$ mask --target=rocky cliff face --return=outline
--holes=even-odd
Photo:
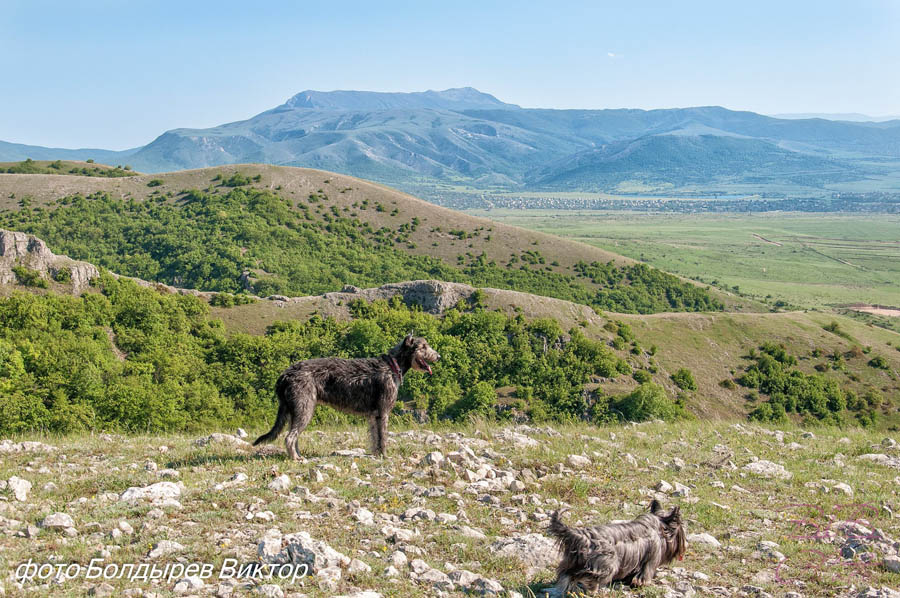
[[[446,282],[434,280],[418,280],[384,285],[378,288],[362,289],[348,285],[340,292],[325,293],[324,298],[332,302],[347,302],[356,299],[363,299],[368,302],[400,296],[406,305],[420,305],[425,312],[437,315],[442,314],[453,307],[461,300],[468,300],[476,289],[466,284]]]
[[[71,259],[63,255],[55,255],[42,240],[32,235],[0,229],[0,284],[8,284],[16,282],[17,278],[12,268],[22,266],[39,273],[45,278],[56,279],[60,272],[68,270],[73,291],[77,292],[89,285],[91,279],[99,276],[99,270],[92,264]]]

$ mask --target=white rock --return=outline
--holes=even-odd
[[[654,487],[655,491],[667,494],[673,491],[673,486],[664,480],[660,480]]]
[[[266,598],[284,598],[284,592],[281,587],[275,584],[264,584],[259,586],[255,589],[255,593]]]
[[[202,447],[215,444],[227,446],[235,448],[247,449],[252,447],[249,443],[236,436],[219,433],[214,433],[206,437],[198,439],[194,442],[195,446]]]
[[[500,538],[490,545],[490,552],[503,557],[514,557],[528,565],[536,567],[546,567],[558,564],[558,548],[555,541],[542,534],[531,533],[504,538]]]
[[[398,568],[405,567],[408,563],[408,559],[407,555],[403,551],[395,550],[390,556],[390,561],[392,565]]]
[[[268,484],[268,489],[277,492],[285,492],[289,490],[291,486],[291,480],[289,476],[284,473],[276,478]]]
[[[235,486],[240,485],[246,482],[248,479],[248,475],[242,472],[238,472],[232,476],[229,480],[216,484],[214,488],[215,490],[219,491]]]
[[[374,525],[374,514],[370,511],[364,507],[360,507],[360,508],[353,512],[352,516],[355,520],[364,525]]]
[[[445,462],[445,458],[443,454],[439,451],[434,451],[427,454],[424,459],[424,462],[428,465],[440,467]]]
[[[326,591],[332,592],[336,591],[342,576],[342,570],[336,566],[322,568],[316,574],[318,584],[320,588]]]
[[[118,500],[124,501],[176,499],[181,496],[182,491],[180,486],[174,482],[162,481],[146,487],[131,487],[122,493]]]
[[[186,594],[195,590],[201,589],[206,585],[199,576],[187,576],[176,583],[173,589],[174,594]]]
[[[174,553],[183,551],[185,547],[177,542],[169,540],[163,540],[155,544],[154,544],[148,554],[149,558],[154,559]]]
[[[570,454],[567,458],[567,464],[571,467],[577,469],[585,468],[591,466],[591,460],[585,456],[573,454]]]
[[[28,494],[32,487],[32,485],[30,481],[12,475],[7,481],[7,486],[13,493],[16,500],[20,502],[24,502],[27,500]]]
[[[41,523],[41,527],[48,528],[62,528],[62,529],[75,527],[74,521],[70,515],[60,512],[56,512],[44,518]]]
[[[354,575],[366,574],[371,572],[371,567],[364,562],[358,559],[351,559],[350,563],[348,566],[347,570],[349,574]]]
[[[128,536],[134,533],[134,529],[128,522],[124,520],[120,520],[117,525],[118,529]]]
[[[236,436],[241,439],[247,438],[248,437],[248,433],[242,428],[237,428],[235,435]]]
[[[382,595],[380,593],[370,590],[365,590],[363,591],[355,592],[349,595],[336,596],[332,598],[382,598]]]
[[[842,492],[848,496],[853,496],[853,492],[852,487],[845,483],[841,482],[832,486],[833,490]]]
[[[418,575],[418,581],[429,584],[437,590],[449,591],[453,589],[454,585],[448,576],[448,575],[436,569],[430,568],[428,570]]]
[[[718,548],[721,547],[721,543],[712,535],[704,532],[705,533],[700,533],[688,534],[686,537],[688,543],[714,548]]]
[[[786,480],[791,479],[793,474],[785,469],[782,465],[766,460],[759,460],[747,464],[742,469],[765,478],[777,478]]]
[[[690,487],[684,485],[678,482],[674,482],[674,491],[672,494],[673,497],[686,497],[690,496],[691,492]]]

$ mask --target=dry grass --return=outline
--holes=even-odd
[[[787,429],[781,437],[761,427],[695,423],[601,428],[582,426],[518,430],[538,442],[526,448],[500,438],[500,429],[484,424],[432,431],[425,429],[394,433],[387,460],[331,455],[334,450],[365,446],[361,427],[305,432],[299,441],[305,463],[291,463],[277,450],[257,451],[220,445],[198,448],[188,436],[91,436],[40,439],[57,447],[55,453],[6,454],[0,466],[0,480],[17,474],[34,484],[27,502],[17,502],[6,492],[0,493],[0,577],[8,595],[19,595],[8,575],[24,560],[86,563],[106,550],[106,562],[148,562],[149,547],[163,539],[177,540],[186,549],[156,562],[209,561],[219,566],[226,557],[249,563],[257,558],[257,543],[267,529],[276,527],[286,534],[304,530],[348,556],[369,564],[372,572],[343,578],[336,592],[319,589],[313,577],[303,587],[285,586],[286,592],[301,591],[311,598],[351,592],[354,588],[375,589],[386,596],[433,597],[433,589],[409,581],[404,567],[397,582],[382,575],[395,546],[379,531],[385,521],[420,533],[406,544],[408,553],[443,571],[448,563],[500,581],[506,589],[529,595],[553,581],[552,566],[531,570],[528,563],[495,555],[489,546],[497,538],[544,530],[546,514],[562,503],[572,506],[569,521],[591,523],[634,517],[656,494],[652,488],[661,480],[689,486],[688,497],[661,496],[666,504],[681,503],[689,533],[709,532],[723,545],[716,549],[693,544],[677,569],[665,568],[653,586],[633,594],[658,597],[677,582],[687,582],[706,595],[716,586],[732,594],[749,583],[779,595],[791,589],[812,597],[843,593],[850,584],[898,586],[900,576],[882,570],[880,559],[864,566],[839,557],[840,544],[805,539],[816,524],[824,529],[838,520],[860,519],[890,536],[900,536],[900,527],[889,512],[896,509],[897,470],[856,458],[862,453],[898,451],[881,445],[881,437],[863,431],[815,430],[815,437],[804,437],[799,429]],[[462,470],[429,468],[419,463],[429,451],[451,452],[468,445],[493,469],[513,472],[527,487],[521,492],[493,492],[493,504],[462,480]],[[155,469],[175,468],[184,487],[179,507],[163,507],[161,518],[148,503],[123,503],[114,496],[131,486],[143,486],[162,480]],[[399,521],[405,510],[413,506],[469,517],[467,524],[488,536],[479,541],[439,521]],[[35,538],[25,538],[22,530],[58,510],[72,515],[79,534],[70,538],[59,531],[40,529]],[[96,583],[81,579],[27,590],[28,596],[79,596]],[[742,469],[755,457],[781,463],[794,475],[791,480],[765,479]],[[113,580],[117,592],[140,587],[168,597],[175,582],[154,585]],[[357,524],[350,514],[361,505],[376,514],[376,526]],[[284,473],[292,479],[290,492],[275,492],[267,488],[274,475]],[[238,472],[247,473],[247,483],[224,491],[212,488]],[[586,455],[592,464],[575,472],[565,463],[569,454]],[[758,551],[760,540],[775,541],[786,560]],[[121,519],[129,522],[136,532],[113,539],[108,535]],[[247,520],[248,513],[271,510],[275,521]],[[849,484],[852,497],[831,488],[839,481]],[[444,488],[443,496],[422,495],[423,488]],[[251,587],[237,586],[234,596],[249,595]],[[217,592],[214,579],[198,595]],[[323,481],[309,481],[310,471],[322,472]],[[816,505],[816,510],[791,506],[800,503]],[[538,478],[528,482],[527,468]],[[316,498],[307,500],[303,486]]]

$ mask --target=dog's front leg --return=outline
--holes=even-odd
[[[389,414],[389,412],[382,412],[375,416],[376,426],[376,431],[375,454],[381,457],[386,457],[387,432],[387,425]]]

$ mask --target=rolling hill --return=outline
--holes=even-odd
[[[131,166],[146,173],[250,162],[318,168],[410,187],[426,182],[464,184],[479,188],[550,189],[559,184],[581,190],[615,187],[609,170],[621,167],[632,176],[639,174],[676,185],[686,180],[712,184],[772,180],[814,189],[839,180],[858,180],[896,170],[900,157],[900,121],[876,123],[835,121],[820,119],[782,119],[716,107],[701,107],[652,110],[559,110],[523,108],[470,88],[412,93],[336,92],[303,91],[276,107],[245,120],[206,129],[174,129],[164,133],[145,146],[121,152],[93,150],[58,150],[0,142],[0,159],[94,159]],[[624,163],[611,164],[610,157],[631,146],[643,148]],[[666,169],[668,162],[689,158],[693,161],[690,171]],[[729,147],[738,143],[746,143],[739,152]],[[741,163],[742,157],[751,159],[751,167]],[[723,161],[720,150],[732,157]]]
[[[244,165],[111,179],[62,175],[0,174],[0,227],[32,233],[46,240],[53,249],[130,276],[199,290],[294,295],[339,291],[343,285],[371,286],[411,279],[430,278],[530,292],[618,311],[652,312],[676,310],[755,309],[759,307],[716,290],[682,280],[611,253],[582,244],[495,223],[442,208],[380,185],[333,173],[262,165]]]

